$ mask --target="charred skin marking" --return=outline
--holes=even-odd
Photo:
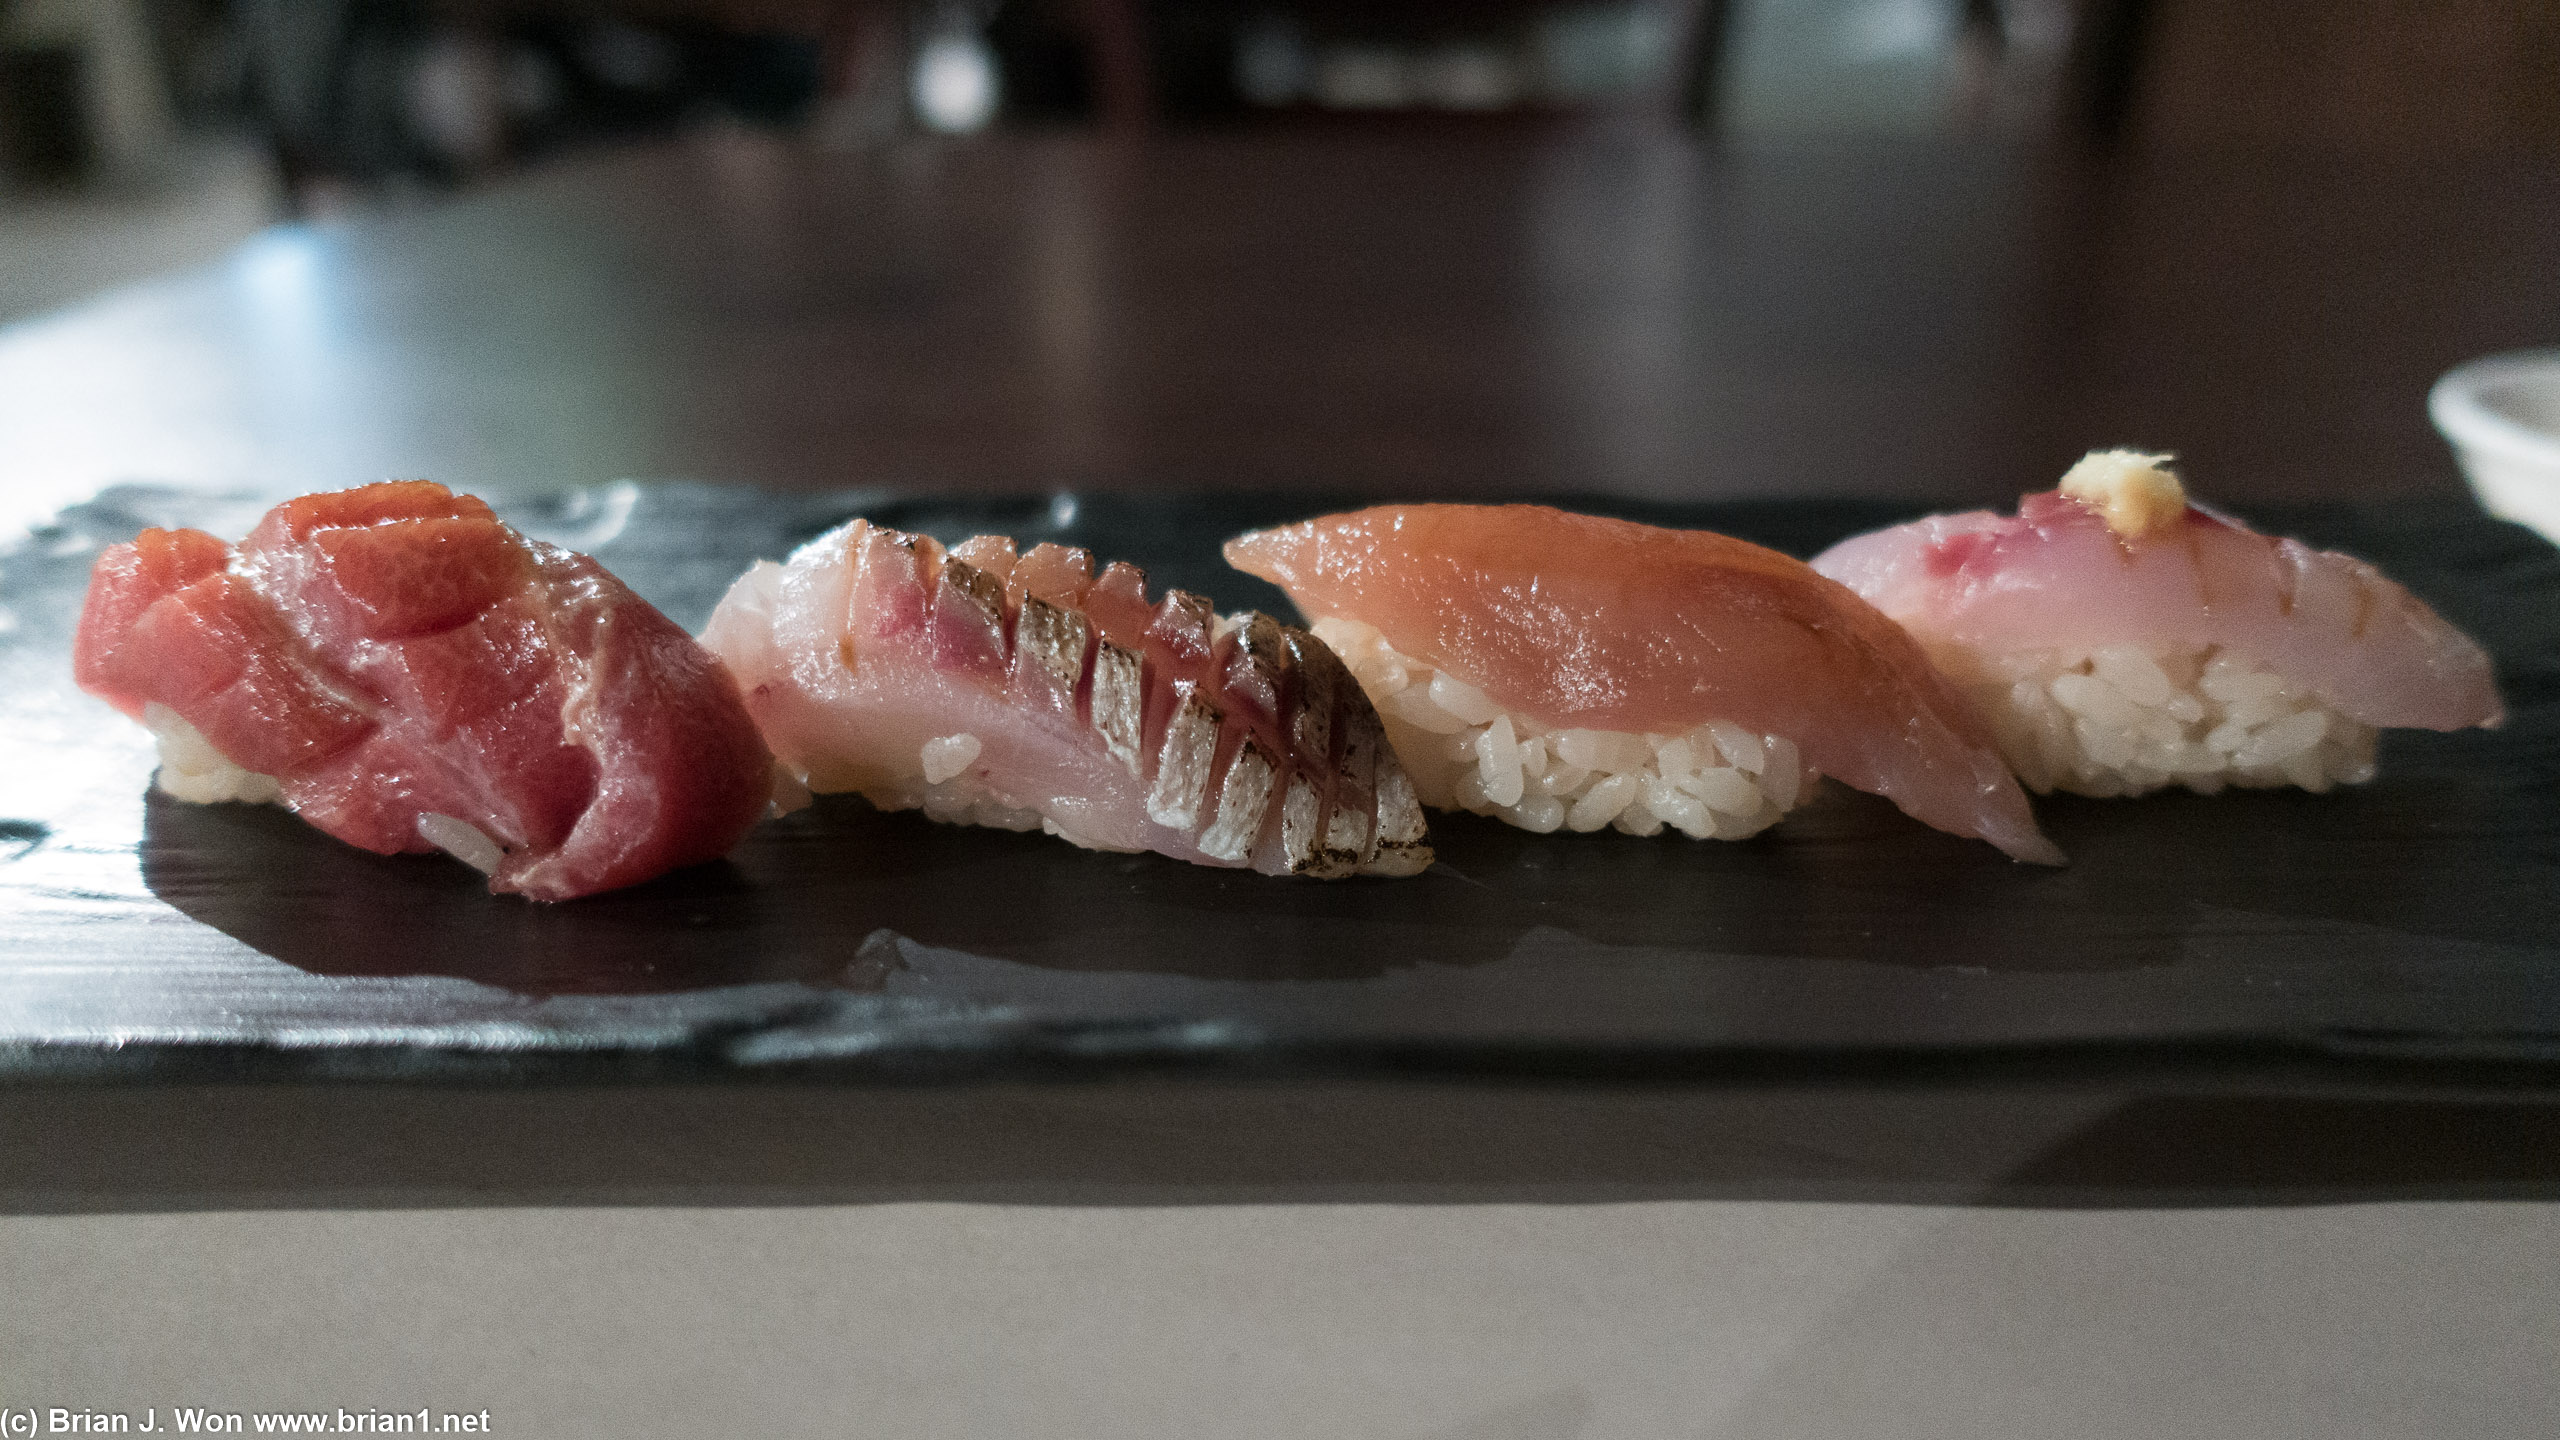
[[[1285,678],[1286,652],[1282,627],[1267,615],[1248,611],[1233,632],[1235,642],[1226,667],[1224,690],[1227,699],[1261,718],[1274,721],[1281,719]]]
[[[1320,794],[1303,772],[1290,777],[1283,801],[1281,835],[1283,855],[1291,874],[1307,874],[1315,871],[1320,862],[1320,845],[1324,803]]]
[[[1370,842],[1375,832],[1369,815],[1347,804],[1337,803],[1327,812],[1323,836],[1318,843],[1314,873],[1328,877],[1357,873],[1375,854]]]
[[[1308,631],[1289,626],[1282,632],[1290,669],[1297,683],[1296,707],[1291,718],[1291,746],[1296,763],[1310,768],[1326,766],[1330,760],[1334,716],[1341,703],[1342,680],[1349,677],[1336,656]]]
[[[1093,659],[1090,724],[1103,739],[1108,753],[1128,766],[1132,776],[1141,774],[1141,729],[1143,721],[1144,660],[1140,653],[1104,639],[1097,645]]]
[[[1320,833],[1314,837],[1310,873],[1328,876],[1356,873],[1375,857],[1375,833],[1371,761],[1384,735],[1365,697],[1338,657],[1311,634],[1294,628],[1284,632],[1298,699],[1292,727],[1301,761],[1311,771],[1328,777],[1331,803],[1323,809]]]
[[[1262,829],[1279,768],[1259,741],[1247,736],[1228,765],[1219,800],[1216,818],[1197,842],[1205,854],[1236,863],[1245,860]]]
[[[1072,710],[1086,664],[1091,627],[1082,614],[1027,595],[1022,601],[1016,628],[1016,666],[1024,691],[1041,695],[1059,709]]]
[[[1390,756],[1382,761],[1377,789],[1378,840],[1377,855],[1363,868],[1369,873],[1401,876],[1417,873],[1431,864],[1432,852],[1424,842],[1426,828],[1421,806],[1400,766]]]
[[[1373,708],[1363,705],[1352,708],[1343,718],[1341,750],[1336,760],[1337,785],[1362,795],[1368,823],[1358,841],[1358,864],[1365,870],[1376,861],[1388,821],[1383,783],[1385,770],[1397,768],[1397,762],[1385,736],[1384,727]]]
[[[1206,800],[1222,718],[1218,708],[1187,687],[1167,727],[1157,760],[1157,774],[1146,800],[1148,818],[1160,826],[1187,833],[1198,824],[1202,805]]]
[[[1041,598],[927,539],[885,532],[894,569],[911,574],[935,665],[1004,678],[1025,703],[1045,703],[1084,720],[1110,755],[1146,784],[1143,803],[1150,822],[1187,836],[1210,861],[1247,864],[1269,837],[1287,873],[1328,878],[1360,873],[1412,874],[1429,864],[1423,811],[1386,747],[1383,726],[1339,657],[1307,631],[1249,611],[1222,623],[1205,597],[1169,590],[1148,614],[1144,646],[1115,643],[1081,604]],[[1129,599],[1143,601],[1145,579],[1132,568]]]

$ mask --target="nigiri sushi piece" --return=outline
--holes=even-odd
[[[490,875],[490,889],[551,902],[625,886],[726,853],[767,808],[773,766],[731,679],[707,651],[590,558],[519,536],[478,500],[427,482],[397,482],[302,497],[274,508],[236,547],[200,530],[150,530],[98,557],[74,644],[76,682],[152,728],[160,742],[159,788],[181,800],[278,802],[337,839],[380,853],[447,851]]]
[[[1244,535],[1225,546],[1229,563],[1283,587],[1370,693],[1426,804],[1498,816],[1532,831],[1618,829],[1645,836],[1671,827],[1695,838],[1740,838],[1766,827],[1803,800],[1819,774],[1889,798],[1909,814],[1944,831],[1986,839],[2019,860],[2061,864],[1971,706],[1937,673],[1909,636],[1847,590],[1777,552],[1708,531],[1679,531],[1531,506],[1383,506]]]
[[[2107,450],[2084,457],[2055,490],[2024,496],[2014,517],[1981,511],[1932,517],[1842,541],[1812,562],[1904,625],[1991,718],[2005,756],[2032,790],[2132,796],[2175,785],[2210,794],[2225,786],[2298,786],[2314,791],[2373,778],[2378,727],[2457,728],[2498,725],[2504,714],[2489,658],[2478,645],[2368,563],[2257,532],[2189,501],[2166,456]]]
[[[1194,863],[1318,877],[1416,874],[1431,862],[1422,812],[1371,707],[1332,653],[1306,633],[1251,612],[1220,621],[1204,598],[1176,590],[1150,602],[1140,570],[1118,562],[1096,574],[1088,552],[1044,543],[1018,556],[1011,539],[981,535],[947,551],[937,541],[856,520],[801,547],[785,565],[761,561],[736,582],[715,612],[703,639],[737,674],[754,717],[785,768],[812,792],[858,792],[885,810],[920,808],[937,821],[1046,831],[1091,849],[1153,852]]]

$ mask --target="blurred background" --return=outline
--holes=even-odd
[[[2560,154],[2560,6],[2529,0],[1594,0],[1338,4],[1327,0],[426,0],[0,0],[0,322],[217,254],[274,220],[421,204],[589,151],[711,128],[749,126],[845,146],[996,130],[1424,129],[1504,132],[1568,126],[1675,126],[1740,137],[1935,135],[2075,138],[2107,145],[2285,142],[2402,149],[2525,147]]]
[[[2459,492],[2460,478],[2422,416],[2427,382],[2463,359],[2560,335],[2560,8],[2549,0],[1198,0],[0,0],[0,507],[21,515],[124,479],[305,490],[415,473],[498,494],[669,475],[798,488],[1297,487],[1445,495],[1597,490],[1665,497],[1858,493],[1995,500],[2046,484],[2086,447],[2118,443],[2179,451],[2225,499]]]

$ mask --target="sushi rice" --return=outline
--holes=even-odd
[[[1803,765],[1794,741],[1715,719],[1676,736],[1550,727],[1503,708],[1474,686],[1395,650],[1374,627],[1339,617],[1314,623],[1313,632],[1339,655],[1373,701],[1420,798],[1428,805],[1492,816],[1533,832],[1615,830],[1646,837],[1671,827],[1693,838],[1741,839],[1765,829],[1808,798],[1820,776]]]
[[[1007,805],[986,787],[973,767],[984,746],[976,734],[959,732],[924,741],[913,769],[899,769],[874,785],[876,804],[891,810],[921,809],[934,822],[1024,832],[1038,830],[1090,849],[1110,849],[1046,820],[1039,810]],[[808,807],[814,799],[806,774],[777,760],[770,812],[779,817]]]
[[[156,741],[160,763],[154,781],[163,792],[179,800],[197,804],[226,803],[283,804],[280,784],[272,776],[246,770],[221,753],[193,726],[168,707],[155,701],[145,704],[142,719]]]
[[[1993,653],[1951,646],[1933,648],[1932,657],[1991,720],[2003,755],[2029,790],[2106,797],[2143,795],[2175,784],[2209,795],[2227,786],[2259,788],[2292,785],[2316,792],[2368,781],[2375,775],[2376,729],[2348,718],[2279,674],[2215,645],[2157,655],[2130,644],[2082,652],[2047,650]]]
[[[928,818],[940,823],[1027,832],[1037,830],[1089,849],[1109,849],[1048,820],[1039,810],[1008,805],[985,787],[972,767],[984,747],[977,735],[963,732],[928,740],[919,749],[917,770],[901,774],[882,788],[889,809],[921,809]]]
[[[920,786],[915,775],[902,776],[896,792],[906,807],[921,808],[931,819],[943,823],[1025,831],[1039,829],[1089,848],[1099,848],[1048,821],[1038,810],[1007,805],[982,786],[971,768],[984,748],[975,734],[962,732],[925,741],[919,752]]]

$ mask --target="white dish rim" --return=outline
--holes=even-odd
[[[2428,410],[2435,427],[2458,447],[2490,452],[2560,471],[2560,436],[2530,427],[2492,409],[2480,399],[2483,389],[2520,378],[2541,378],[2560,390],[2560,347],[2500,353],[2470,361],[2446,373],[2429,389]]]

